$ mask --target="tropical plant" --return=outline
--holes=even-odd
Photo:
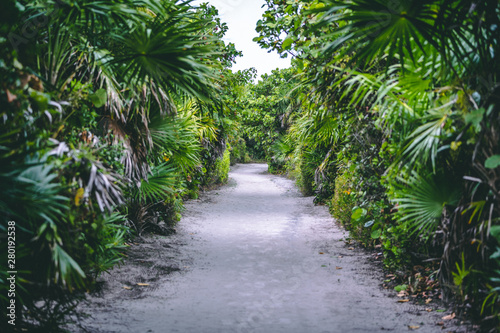
[[[218,74],[228,69],[238,54],[233,45],[224,43],[221,38],[227,28],[220,20],[214,7],[206,5],[196,8],[188,2],[169,0],[154,2],[129,0],[123,1],[7,1],[2,9],[0,63],[2,119],[0,126],[1,191],[0,206],[5,213],[0,224],[2,235],[11,221],[16,221],[18,260],[17,299],[20,327],[38,324],[53,332],[74,310],[82,292],[92,287],[95,278],[121,260],[127,238],[132,235],[134,225],[139,233],[144,225],[154,226],[166,222],[178,220],[187,184],[204,162],[202,152],[204,143],[224,149],[226,136],[232,129],[228,107],[224,106],[218,89],[224,81]],[[1,280],[5,282],[7,269],[2,269]],[[2,292],[1,305],[9,301]]]
[[[382,242],[388,266],[414,264],[420,260],[440,257],[440,281],[446,296],[450,296],[457,290],[452,280],[473,263],[474,267],[467,279],[478,283],[464,283],[457,301],[467,303],[461,309],[475,315],[486,297],[491,301],[483,314],[485,327],[498,324],[486,313],[496,301],[494,287],[491,282],[490,256],[495,246],[491,232],[498,222],[498,98],[498,63],[495,59],[499,52],[497,31],[500,9],[497,1],[409,1],[403,2],[355,0],[349,2],[332,0],[284,2],[268,0],[266,13],[256,26],[260,36],[255,39],[261,46],[275,50],[283,56],[291,56],[300,84],[294,88],[302,103],[302,117],[296,117],[288,133],[300,147],[291,158],[300,160],[304,148],[325,146],[317,163],[308,154],[307,162],[317,175],[330,171],[332,177],[322,179],[330,183],[346,173],[335,174],[335,169],[347,161],[354,166],[353,181],[358,187],[356,219],[361,211],[371,232],[366,235]],[[316,177],[314,186],[318,186],[322,181]],[[336,200],[342,200],[341,193],[337,191]],[[492,289],[490,296],[484,292]]]

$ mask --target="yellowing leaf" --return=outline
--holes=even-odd
[[[82,197],[83,199],[84,194],[84,190],[83,188],[79,188],[76,193],[74,200],[77,207],[80,206],[81,202]]]
[[[416,325],[410,325],[407,327],[411,330],[415,330],[420,328],[420,326]]]
[[[133,288],[127,286],[123,286],[123,289],[130,290]]]
[[[137,283],[138,286],[149,286],[149,284],[147,283]]]
[[[461,146],[462,142],[460,141],[456,142],[458,141],[453,141],[450,146],[450,148],[454,151],[455,151]]]
[[[409,302],[409,299],[402,299],[397,301],[399,302],[397,303],[402,303]]]

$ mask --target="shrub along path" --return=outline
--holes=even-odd
[[[90,303],[81,309],[94,317],[81,322],[87,332],[284,332],[402,332],[414,329],[419,332],[458,332],[466,329],[452,326],[453,320],[443,321],[442,317],[450,313],[436,312],[436,305],[419,306],[410,302],[400,303],[394,291],[390,292],[380,288],[384,273],[369,261],[370,255],[343,242],[346,233],[337,227],[324,206],[314,206],[310,197],[302,197],[289,179],[266,174],[267,166],[263,164],[246,164],[233,167],[228,185],[187,203],[187,209],[175,235],[169,237],[157,236],[146,237],[141,244],[133,245],[125,264],[104,277],[102,293],[89,296]],[[444,322],[447,327],[444,331],[438,322]],[[425,308],[434,308],[428,313]]]

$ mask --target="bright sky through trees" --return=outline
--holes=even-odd
[[[233,67],[234,71],[254,67],[257,69],[259,78],[263,73],[270,73],[272,69],[281,68],[286,68],[290,66],[290,59],[285,59],[281,58],[275,53],[267,53],[267,51],[260,48],[252,39],[257,36],[255,29],[256,23],[261,17],[264,11],[263,5],[265,1],[247,0],[197,0],[192,3],[196,5],[205,2],[207,2],[216,7],[219,11],[222,21],[228,24],[229,29],[224,39],[235,44],[237,49],[243,51],[243,57],[238,58],[236,63]]]

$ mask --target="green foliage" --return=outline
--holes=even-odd
[[[356,188],[354,183],[353,185],[354,174],[349,167],[340,167],[337,176],[335,179],[335,191],[330,203],[330,210],[332,214],[337,220],[341,224],[349,228],[351,224],[351,217],[355,220],[359,220],[364,211],[365,216],[367,211],[359,208],[353,211],[357,203],[356,196]]]
[[[252,77],[252,70],[233,74],[229,68],[241,53],[221,39],[228,27],[221,22],[216,8],[205,4],[196,9],[188,2],[165,0],[157,2],[117,1],[36,1],[20,2],[8,0],[2,6],[0,49],[0,98],[2,121],[0,125],[0,207],[4,213],[0,222],[0,231],[6,231],[9,221],[16,221],[17,267],[19,272],[16,292],[19,320],[16,326],[21,330],[33,325],[41,327],[40,331],[57,331],[59,325],[72,315],[81,295],[92,287],[97,276],[110,269],[122,259],[128,238],[143,231],[168,232],[181,216],[183,195],[190,191],[196,194],[203,181],[196,179],[205,164],[217,170],[217,181],[226,181],[229,164],[229,151],[224,154],[227,136],[235,136],[244,87]],[[0,291],[5,291],[6,264],[0,263]],[[8,300],[2,292],[0,304],[5,311]],[[34,27],[33,34],[27,33],[26,27]],[[6,242],[0,242],[0,247],[5,250]]]
[[[314,171],[314,167],[309,164],[307,158],[303,152],[299,157],[299,162],[296,169],[297,176],[296,179],[297,184],[302,193],[306,196],[309,196],[313,194]]]
[[[456,272],[452,273],[453,277],[453,281],[455,285],[459,288],[461,297],[463,298],[465,297],[465,293],[464,292],[467,288],[465,284],[466,284],[466,278],[470,275],[472,266],[468,267],[466,267],[464,256],[462,253],[462,259],[460,265],[458,262],[455,264],[456,268]],[[461,300],[465,302],[465,299]]]
[[[164,200],[168,194],[172,194],[177,181],[176,179],[177,175],[175,168],[171,167],[166,163],[162,165],[155,166],[147,180],[142,180],[136,191],[135,199],[144,202],[152,202]]]
[[[411,175],[404,177],[403,174],[397,178],[402,184],[394,184],[396,189],[390,194],[398,208],[399,221],[402,223],[407,223],[409,228],[422,234],[434,232],[438,226],[441,218],[446,211],[446,206],[451,212],[456,205],[460,192],[456,187],[454,182],[447,179],[447,175],[436,175],[432,178],[424,178],[413,171]]]
[[[269,75],[264,74],[261,79],[257,84],[251,86],[248,98],[249,102],[243,114],[242,124],[243,136],[246,142],[247,149],[251,157],[256,160],[263,160],[273,163],[272,161],[276,160],[275,151],[272,147],[282,136],[288,128],[287,119],[294,106],[293,100],[289,95],[290,90],[293,86],[293,72],[289,69],[275,70]]]
[[[402,284],[404,285],[399,285],[395,287],[394,288],[395,291],[398,292],[404,291],[407,290],[408,286],[409,285]]]
[[[280,135],[297,147],[290,155],[285,146],[281,147],[280,165],[286,155],[286,167],[320,202],[329,197],[334,216],[350,227],[354,237],[367,245],[380,244],[384,250],[385,264],[390,269],[404,270],[431,258],[441,258],[439,276],[445,297],[456,297],[464,312],[479,316],[478,308],[482,305],[485,330],[498,326],[498,304],[497,275],[490,267],[490,257],[496,247],[492,234],[499,222],[498,157],[500,153],[498,100],[499,46],[497,33],[499,6],[498,1],[409,1],[403,2],[355,0],[346,2],[329,0],[287,2],[268,0],[265,13],[257,25],[259,36],[254,39],[263,47],[276,51],[283,57],[292,56],[295,74],[293,92],[298,105],[287,116],[289,127]],[[475,263],[471,270],[465,263]]]
[[[230,150],[231,148],[230,155],[231,165],[235,165],[237,163],[247,163],[251,161],[251,159],[248,153],[245,140],[240,137],[238,137],[230,141]]]
[[[215,174],[215,183],[225,184],[228,180],[228,175],[230,167],[230,148],[228,147],[225,151],[221,159],[218,159],[216,163]]]

